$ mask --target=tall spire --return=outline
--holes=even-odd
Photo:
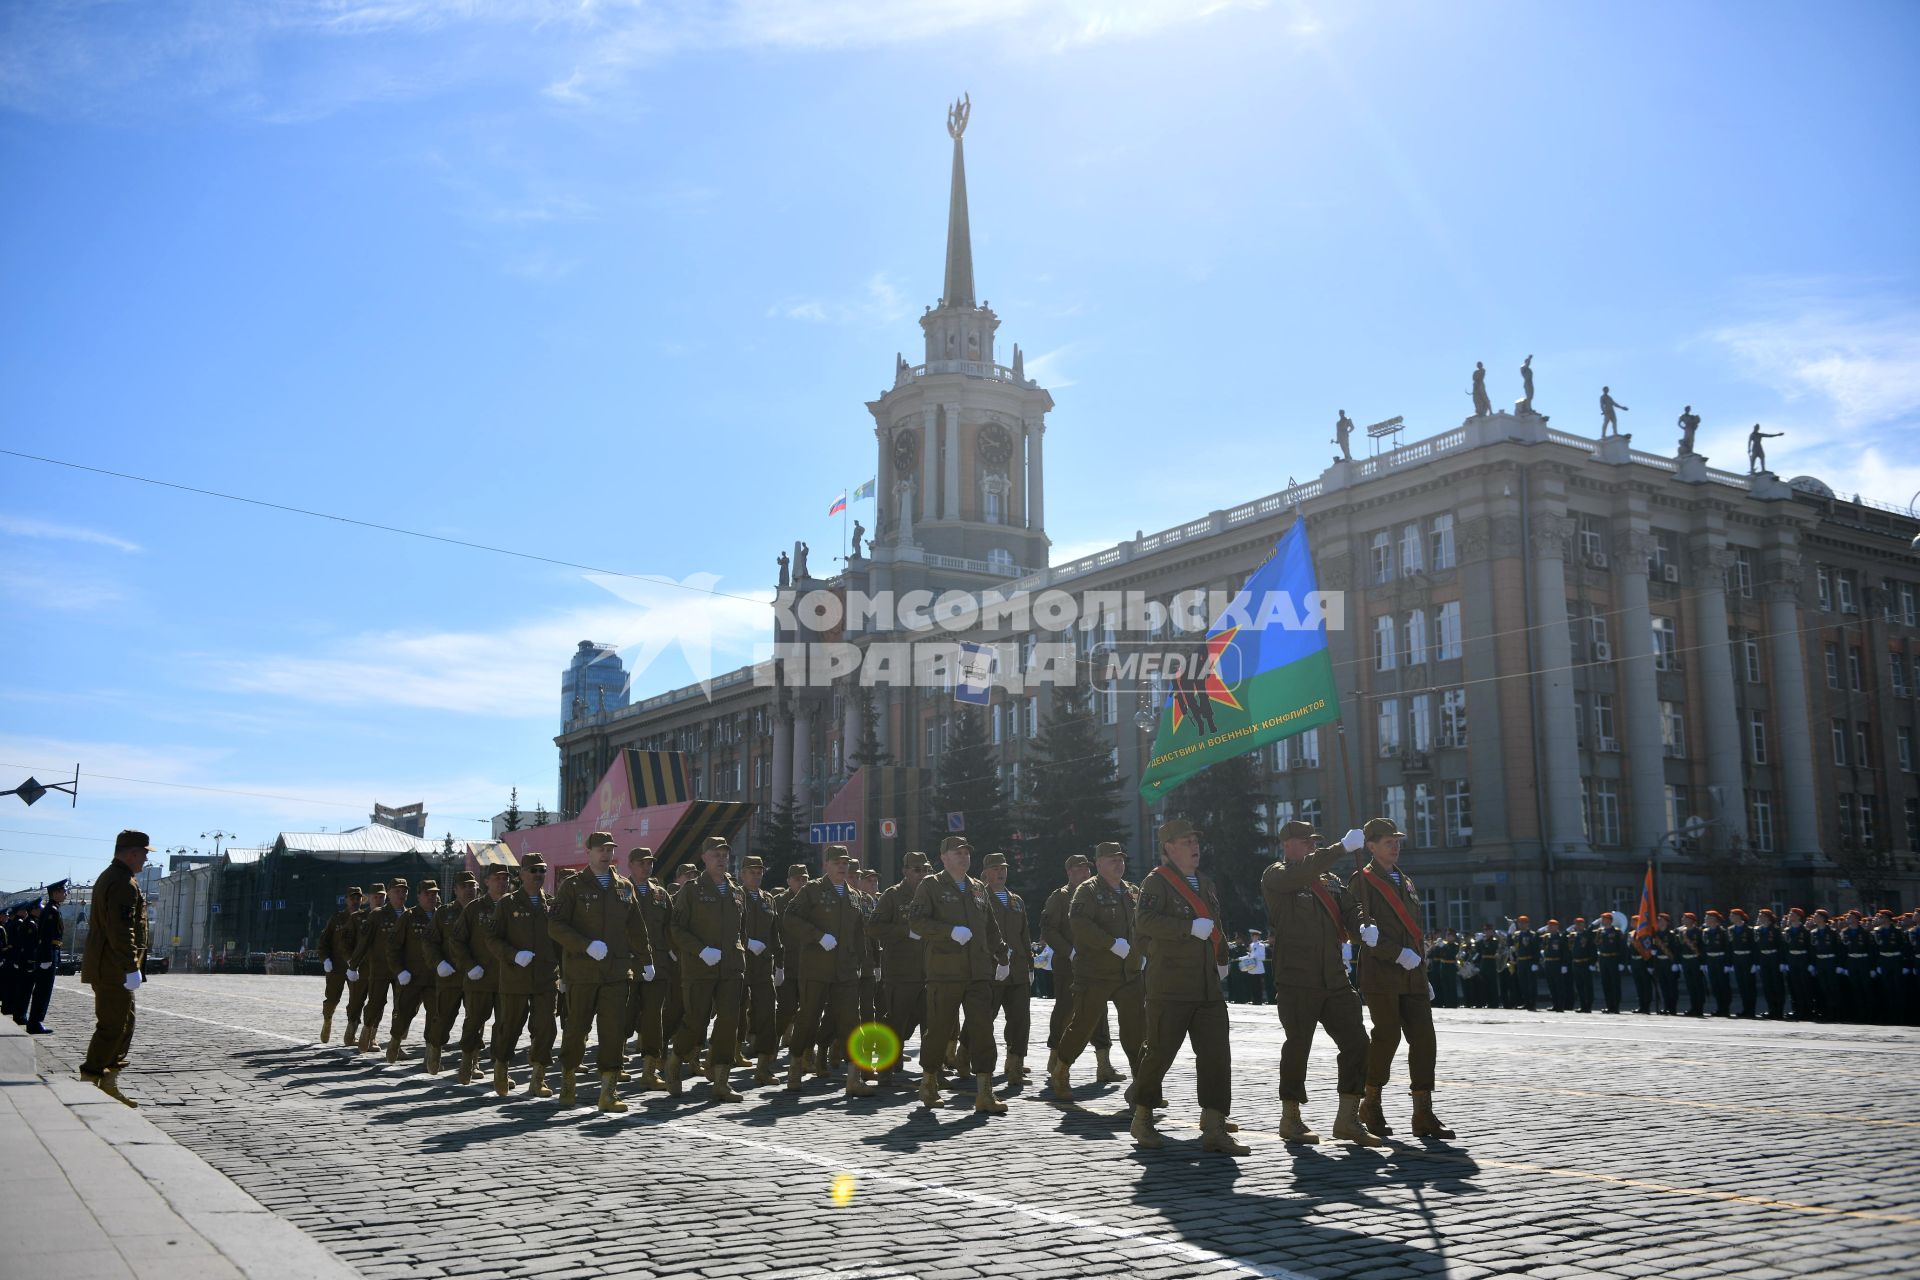
[[[962,138],[970,116],[970,94],[964,96],[950,107],[947,127],[953,142],[953,154],[943,307],[975,307],[974,287]]]

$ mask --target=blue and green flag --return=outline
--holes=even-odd
[[[1159,727],[1139,790],[1150,801],[1209,765],[1339,719],[1338,695],[1327,640],[1328,610],[1321,604],[1304,520],[1297,520],[1266,562],[1258,567],[1206,634],[1206,674],[1178,679],[1162,707]]]

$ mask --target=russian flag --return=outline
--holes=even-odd
[[[846,510],[847,504],[847,497],[844,491],[841,495],[835,499],[829,510],[828,515],[839,514]]]

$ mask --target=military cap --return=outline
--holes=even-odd
[[[1806,912],[1797,905],[1788,909],[1788,915],[1800,915],[1805,916]]]
[[[1730,915],[1744,919],[1748,918],[1748,914],[1743,908],[1735,907],[1730,910]]]
[[[871,867],[866,867],[858,872],[860,879],[878,881],[879,875],[877,868]]]
[[[655,856],[654,852],[650,847],[642,846],[637,846],[628,851],[628,860],[630,864],[636,862],[653,860]]]
[[[1530,916],[1523,914],[1516,917],[1516,923],[1523,924],[1523,925],[1531,923]]]
[[[1319,835],[1315,831],[1312,824],[1300,819],[1294,819],[1283,824],[1278,834],[1278,838],[1283,841],[1291,839],[1318,839]]]
[[[477,884],[476,878],[471,871],[463,870],[455,874],[453,880],[456,886],[463,883],[468,884]]]
[[[57,891],[66,891],[69,887],[69,880],[64,879],[51,883],[46,886],[48,894]]]
[[[706,836],[702,848],[703,852],[717,848],[730,850],[729,841],[723,836]]]
[[[1192,823],[1185,819],[1177,818],[1164,823],[1158,828],[1157,837],[1161,845],[1191,836],[1198,836],[1202,834]]]
[[[1404,837],[1404,832],[1400,831],[1392,818],[1376,817],[1367,821],[1362,828],[1363,839],[1369,841],[1399,836]]]
[[[849,856],[849,874],[859,874],[864,870],[860,859]]]
[[[1094,855],[1095,859],[1111,856],[1125,858],[1126,852],[1123,846],[1116,842],[1102,842],[1096,845]]]
[[[840,844],[832,844],[827,846],[823,854],[823,862],[838,860],[851,861],[851,856],[847,846]]]
[[[964,849],[970,852],[972,847],[970,843],[964,835],[956,835],[944,837],[939,848],[942,855]]]
[[[804,863],[795,862],[789,864],[788,873],[790,878],[796,876],[803,877],[808,877],[810,873],[809,867]]]
[[[386,891],[386,884],[383,882],[376,882],[371,885],[371,892],[384,894]]]
[[[742,860],[742,870],[751,869],[764,869],[765,865],[763,858],[758,855],[749,855]]]
[[[1830,919],[1830,912],[1825,908],[1816,908],[1812,915],[1817,916],[1828,916]]]
[[[1771,918],[1776,915],[1771,908],[1766,907],[1762,907],[1757,910],[1757,915]]]
[[[390,884],[394,886],[407,886],[411,883],[404,877],[398,876],[390,877]]]
[[[431,893],[439,893],[439,886],[437,880],[433,879],[424,879],[420,885],[418,890],[420,894]]]
[[[1556,918],[1549,918],[1546,923],[1548,927],[1553,927],[1560,926],[1561,922]]]
[[[1725,919],[1720,911],[1716,909],[1708,909],[1705,913],[1706,918],[1720,918]]]
[[[1683,912],[1682,921],[1697,921],[1698,918],[1694,912]]]
[[[487,878],[490,879],[495,876],[500,876],[504,877],[510,875],[510,868],[504,864],[491,865],[487,870]]]
[[[919,869],[925,871],[931,870],[931,862],[925,853],[921,851],[910,851],[904,856],[903,867],[907,869]]]
[[[982,863],[983,869],[998,867],[1005,867],[1009,864],[1005,854],[1001,852],[987,854]]]
[[[1584,917],[1576,917],[1573,921],[1574,924],[1579,925],[1583,925],[1587,923],[1587,919]]]
[[[1076,867],[1091,867],[1091,861],[1086,854],[1075,853],[1067,856],[1064,862],[1064,868],[1069,869]]]
[[[348,886],[345,892],[346,896],[353,897],[364,896],[363,892],[360,886]]]
[[[124,829],[117,834],[115,842],[115,853],[126,848],[143,848],[151,851],[152,847],[148,833],[132,829]]]
[[[1670,920],[1671,918],[1670,913],[1665,911],[1661,911],[1656,914],[1656,920]]]
[[[528,854],[522,861],[521,870],[536,870],[543,873],[547,870],[547,864],[542,854],[536,852]]]
[[[590,849],[614,845],[614,838],[610,832],[596,831],[589,835],[586,842],[586,847]]]

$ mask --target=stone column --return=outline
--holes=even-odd
[[[793,723],[793,740],[791,760],[791,790],[798,798],[804,812],[810,815],[812,799],[808,786],[808,780],[811,774],[812,745],[811,740],[811,713],[809,708],[797,705],[794,710]]]
[[[1540,670],[1538,675],[1547,823],[1545,837],[1558,851],[1587,849],[1582,820],[1579,764],[1576,743],[1575,706],[1570,675],[1571,651],[1567,624],[1565,561],[1568,541],[1574,530],[1573,520],[1562,514],[1534,515],[1529,529],[1537,643]],[[1472,724],[1473,695],[1470,691],[1469,710]]]
[[[920,520],[926,522],[941,518],[938,505],[939,485],[939,454],[940,432],[937,406],[929,405],[923,408],[922,454],[918,490],[921,504]]]
[[[842,758],[848,770],[852,769],[852,759],[859,746],[861,735],[861,718],[859,702],[860,689],[856,677],[844,683],[841,690],[843,700],[841,733],[842,737]]]
[[[944,433],[946,452],[944,487],[944,514],[949,521],[962,519],[960,460],[960,405],[949,403],[946,407],[946,421]]]
[[[1028,527],[1035,532],[1044,530],[1044,481],[1043,477],[1044,425],[1043,421],[1034,421],[1029,424],[1030,451],[1027,486]]]
[[[1615,634],[1618,642],[1620,703],[1615,714],[1623,716],[1627,774],[1631,786],[1629,846],[1650,852],[1668,830],[1665,796],[1665,774],[1660,702],[1654,666],[1647,562],[1655,547],[1652,535],[1643,527],[1635,527],[1622,539],[1623,549],[1614,566],[1618,585]]]
[[[1800,556],[1792,551],[1780,551],[1772,561],[1770,579],[1766,584],[1769,667],[1775,736],[1769,746],[1781,784],[1775,799],[1785,811],[1785,855],[1792,860],[1812,861],[1820,856],[1812,740],[1809,721],[1804,652],[1799,627]]]
[[[1690,582],[1696,583],[1696,620],[1701,633],[1693,649],[1697,656],[1708,782],[1720,795],[1720,808],[1713,816],[1723,820],[1712,837],[1718,848],[1727,848],[1733,836],[1746,833],[1746,800],[1743,778],[1743,742],[1738,716],[1725,592],[1725,576],[1734,556],[1725,545],[1702,540],[1693,547]]]
[[[772,803],[776,808],[786,803],[792,795],[792,720],[786,709],[775,707],[772,717],[772,769],[771,792]]]
[[[875,429],[878,451],[875,494],[877,515],[872,541],[876,541],[892,532],[897,524],[897,519],[893,489],[894,480],[893,466],[892,434],[889,428],[882,426]]]

